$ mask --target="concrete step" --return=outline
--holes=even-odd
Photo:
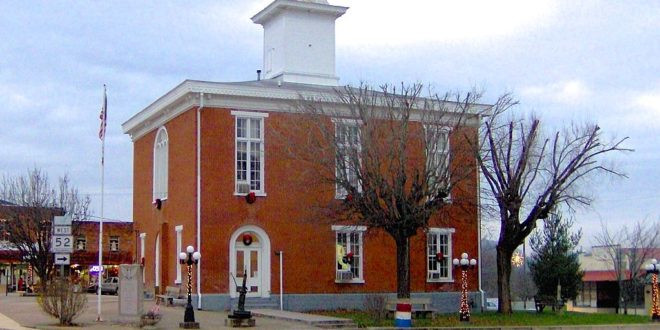
[[[320,328],[331,329],[357,329],[357,325],[352,320],[348,319],[311,314],[286,311],[282,311],[278,309],[258,309],[253,311],[253,314],[260,316],[284,320],[289,321],[300,322]]]
[[[246,298],[245,303],[245,310],[262,309],[279,309],[279,300],[270,298]],[[233,298],[231,301],[231,305],[235,308],[238,304],[238,298]]]

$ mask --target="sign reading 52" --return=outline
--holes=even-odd
[[[52,236],[51,248],[51,252],[66,253],[73,253],[73,236],[69,235],[57,236]]]

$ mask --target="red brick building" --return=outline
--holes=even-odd
[[[136,233],[133,229],[133,223],[129,222],[112,222],[104,221],[103,226],[103,264],[105,268],[105,272],[104,276],[118,276],[118,268],[120,264],[129,264],[137,262],[136,239]],[[74,249],[70,266],[72,271],[79,275],[85,282],[93,280],[93,275],[90,279],[90,270],[92,266],[98,265],[99,221],[83,221],[81,222],[74,222],[73,226],[74,230]]]
[[[133,222],[106,222],[104,223],[103,244],[103,264],[106,269],[105,276],[117,276],[119,264],[128,264],[136,262],[136,233],[133,229]],[[90,280],[90,267],[98,264],[98,251],[99,221],[74,221],[72,228],[74,248],[69,267],[72,274],[76,275],[86,283]],[[20,277],[28,278],[29,267],[23,260],[23,256],[8,240],[10,233],[6,230],[5,225],[7,214],[13,214],[27,208],[22,207],[6,201],[0,200],[0,284],[14,286]],[[60,214],[61,210],[56,210],[53,214]],[[35,277],[34,282],[39,281]],[[6,211],[10,208],[12,212]]]
[[[318,1],[276,0],[251,19],[264,27],[264,79],[235,83],[220,83],[186,80],[124,123],[123,128],[134,142],[134,223],[139,235],[138,249],[145,266],[145,287],[164,292],[165,287],[186,283],[185,271],[177,260],[179,252],[191,245],[203,255],[193,274],[197,307],[205,309],[229,309],[237,293],[233,276],[239,284],[246,270],[249,302],[266,306],[278,306],[281,293],[284,309],[360,308],[369,294],[396,294],[395,242],[384,232],[360,226],[345,226],[331,220],[305,221],[313,200],[332,200],[336,192],[299,184],[294,178],[301,165],[289,162],[281,155],[282,148],[273,135],[275,130],[296,122],[298,114],[291,110],[291,102],[302,95],[325,99],[334,94],[338,79],[334,71],[334,23],[347,9]],[[459,166],[474,167],[470,188],[465,189],[463,198],[472,200],[474,207],[465,209],[450,207],[451,225],[433,221],[426,232],[421,231],[411,241],[411,288],[414,296],[430,296],[436,308],[445,311],[457,311],[461,284],[450,261],[464,252],[478,258],[479,225],[478,216],[477,171],[473,157],[465,156]],[[354,256],[349,270],[344,270],[337,260],[338,247]],[[480,302],[478,276],[471,276],[468,287],[476,304]],[[255,203],[246,203],[246,192],[254,192]],[[444,251],[444,259],[435,262],[436,251]]]

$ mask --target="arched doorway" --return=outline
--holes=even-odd
[[[269,237],[264,230],[256,226],[248,225],[240,228],[233,233],[229,242],[230,254],[230,272],[229,285],[231,297],[238,297],[237,286],[241,286],[244,278],[246,276],[247,297],[269,297],[270,293],[270,254],[271,250]]]

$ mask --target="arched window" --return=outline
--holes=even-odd
[[[168,193],[168,137],[167,130],[162,126],[157,133],[154,145],[154,157],[153,180],[153,199],[160,199],[162,200],[167,199]]]

